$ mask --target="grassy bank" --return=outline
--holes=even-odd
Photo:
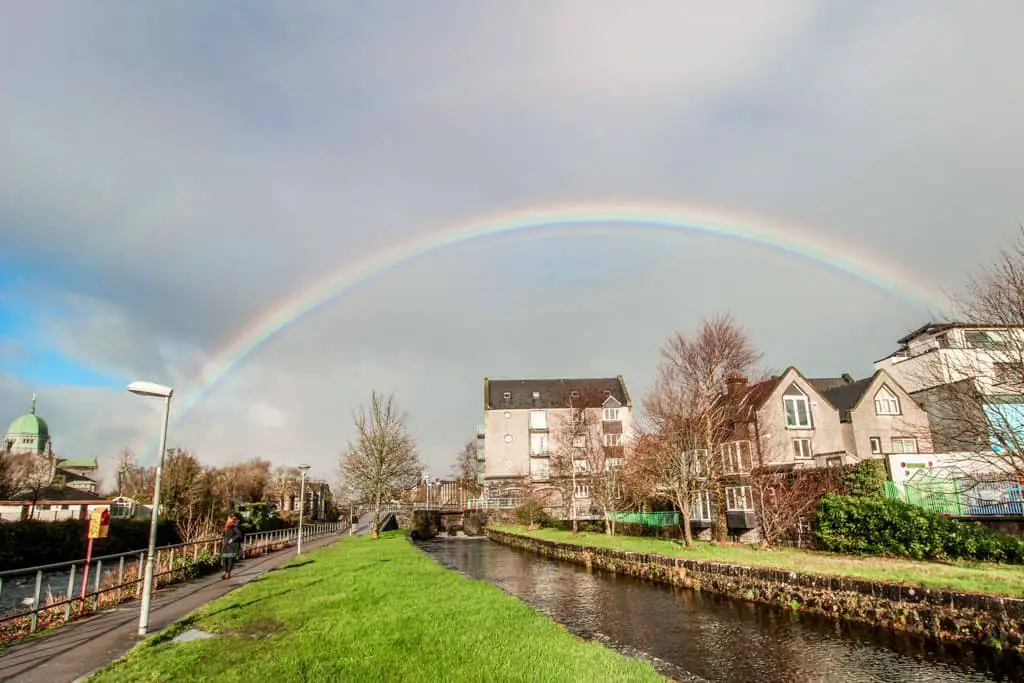
[[[484,582],[473,581],[438,565],[395,532],[376,541],[364,537],[350,538],[297,559],[202,609],[192,620],[176,629],[195,628],[217,636],[173,645],[168,637],[149,640],[89,681],[101,682],[124,681],[265,681],[663,681],[648,664],[626,658],[598,644],[582,641],[517,599]]]
[[[692,549],[686,549],[681,542],[646,537],[610,536],[599,533],[581,533],[574,538],[570,532],[552,529],[529,530],[518,526],[492,526],[494,530],[525,535],[552,541],[596,547],[738,564],[747,566],[766,567],[831,576],[851,577],[971,592],[981,592],[1020,597],[1024,595],[1024,566],[974,562],[930,562],[874,557],[860,557],[805,551],[791,548],[763,549],[755,546],[737,545],[716,546],[698,541]]]

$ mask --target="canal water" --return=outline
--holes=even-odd
[[[667,586],[548,559],[479,538],[440,538],[418,544],[424,551],[445,566],[476,579],[483,579],[518,597],[576,633],[602,641],[621,651],[650,658],[663,673],[681,680],[733,683],[892,682],[1024,681],[1024,674],[1009,664],[1000,665],[969,651],[941,646],[919,637],[880,629],[842,624],[815,615],[797,615],[785,610]]]

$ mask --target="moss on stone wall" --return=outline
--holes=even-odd
[[[493,541],[532,552],[545,557],[667,584],[715,593],[742,600],[761,603],[920,634],[945,641],[975,644],[1024,655],[1024,599],[932,589],[915,586],[753,567],[559,543],[486,529],[485,534]]]

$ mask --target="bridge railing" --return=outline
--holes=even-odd
[[[138,550],[92,558],[88,571],[89,585],[82,586],[86,576],[84,559],[0,572],[0,642],[38,631],[41,624],[44,628],[62,625],[77,617],[139,597],[141,593],[146,550]],[[153,588],[196,577],[219,564],[221,537],[192,542],[162,546],[155,549]],[[294,545],[298,538],[298,527],[246,534],[243,539],[242,558],[262,555]],[[303,540],[341,533],[348,525],[328,524],[303,525]]]
[[[480,498],[467,500],[466,509],[471,510],[499,510],[514,509],[522,505],[523,502],[521,498],[508,498]]]

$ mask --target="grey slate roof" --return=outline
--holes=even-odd
[[[833,405],[840,415],[841,422],[849,422],[851,418],[850,412],[860,401],[876,377],[872,376],[858,380],[838,385],[833,385],[829,388],[823,388],[815,385],[826,399]],[[817,380],[811,380],[813,384]]]
[[[567,408],[572,400],[573,407],[600,407],[610,394],[623,406],[630,406],[631,402],[621,376],[609,378],[519,379],[493,380],[485,378],[484,383],[485,399],[485,409],[552,409]],[[507,391],[510,395],[510,399],[506,401],[504,395]],[[533,398],[534,391],[539,394],[538,400]],[[573,392],[578,392],[578,396],[573,396]]]

